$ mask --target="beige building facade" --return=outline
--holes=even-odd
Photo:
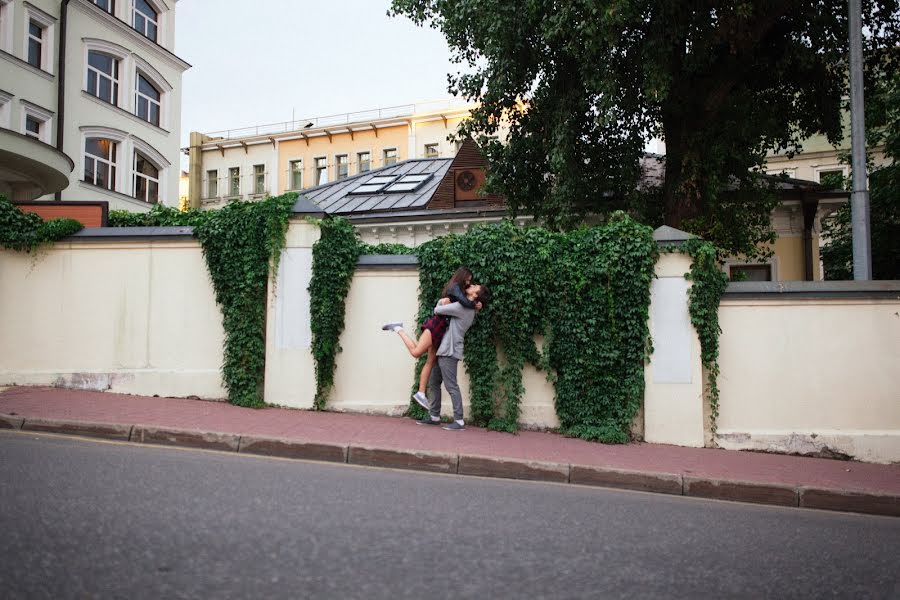
[[[14,198],[25,200],[106,200],[111,208],[144,212],[157,202],[178,207],[179,149],[182,74],[190,65],[174,54],[176,0],[0,0],[0,129],[0,136],[5,140],[15,132],[44,153],[54,150],[71,162],[63,180],[32,167],[31,187],[20,184],[6,186]],[[0,150],[10,156],[23,141],[19,138],[16,147],[4,143]],[[20,179],[28,179],[21,166],[23,151],[16,164]],[[0,187],[6,176],[0,173]]]

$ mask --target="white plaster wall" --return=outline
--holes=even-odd
[[[64,152],[76,162],[70,185],[62,194],[63,200],[107,200],[111,209],[122,209],[140,212],[150,210],[151,205],[133,198],[132,167],[133,151],[139,139],[159,153],[165,161],[160,179],[160,202],[177,208],[180,171],[181,86],[182,74],[186,67],[169,53],[133,31],[128,24],[130,3],[117,2],[117,19],[108,18],[86,2],[74,1],[69,4],[66,68],[66,117],[64,127]],[[111,191],[84,183],[83,151],[85,127],[111,128],[127,138],[119,146],[119,170],[116,191]],[[127,56],[120,64],[120,101],[118,106],[112,106],[84,92],[86,84],[87,40],[101,40],[121,48]],[[141,61],[149,65],[171,86],[163,105],[163,113],[159,128],[134,115],[135,68]],[[163,14],[160,35],[162,44],[171,46],[168,39],[174,28],[174,11]]]
[[[725,300],[720,309],[721,338],[720,365],[720,410],[717,443],[726,448],[766,449],[796,453],[837,452],[867,461],[900,462],[900,300],[824,300],[779,301]]]
[[[240,147],[234,148],[225,148],[224,155],[218,150],[202,152],[203,166],[201,177],[201,200],[204,207],[214,208],[225,204],[224,198],[231,198],[228,170],[233,167],[240,167],[241,180],[240,197],[245,199],[252,195],[254,182],[253,171],[254,165],[261,164],[266,165],[267,178],[266,184],[268,195],[276,195],[277,157],[273,144],[269,142],[259,144],[249,145],[245,149]],[[218,170],[218,196],[214,198],[208,198],[207,174],[208,170]]]
[[[35,259],[27,254],[0,250],[0,384],[61,385],[148,395],[224,398],[225,394],[220,373],[224,337],[221,319],[198,242],[190,240],[177,242],[147,241],[107,243],[85,242],[56,244]]]

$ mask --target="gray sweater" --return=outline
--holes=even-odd
[[[463,358],[464,344],[464,337],[474,321],[476,310],[463,307],[458,301],[449,304],[436,306],[434,312],[439,315],[450,317],[449,327],[442,340],[436,354],[440,357],[451,357],[459,361]]]

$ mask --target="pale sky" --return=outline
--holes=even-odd
[[[176,15],[176,54],[193,65],[183,76],[181,145],[186,147],[190,130],[205,132],[292,120],[292,115],[298,119],[447,98],[447,74],[459,70],[449,60],[450,54],[443,36],[434,29],[418,27],[404,17],[387,17],[390,0],[179,0]]]

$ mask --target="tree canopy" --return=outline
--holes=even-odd
[[[845,0],[748,0],[742,1],[590,0],[393,0],[392,12],[442,31],[462,71],[449,77],[450,92],[480,103],[460,131],[482,142],[491,168],[489,184],[507,197],[513,212],[528,212],[559,228],[574,225],[587,213],[606,213],[615,208],[631,209],[652,224],[661,223],[693,231],[733,252],[755,253],[757,242],[773,240],[768,217],[775,203],[758,174],[768,150],[794,151],[805,137],[822,132],[835,144],[841,137],[841,114],[847,92],[848,18]],[[900,39],[898,0],[862,1],[868,70]],[[641,188],[641,160],[647,140],[660,136],[666,143],[664,177],[658,189]],[[510,130],[504,144],[492,139],[503,122]]]

